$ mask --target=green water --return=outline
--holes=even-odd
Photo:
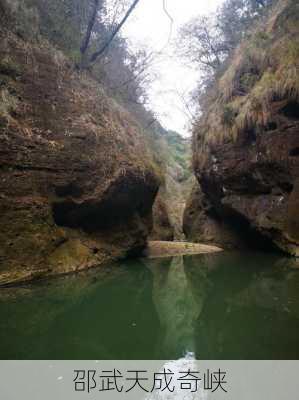
[[[188,354],[199,359],[299,359],[299,270],[296,261],[263,254],[220,253],[215,255],[204,255],[151,260],[131,260],[99,270],[38,283],[26,287],[0,289],[0,359],[177,359]]]

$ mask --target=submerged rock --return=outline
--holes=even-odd
[[[144,256],[151,258],[155,258],[177,256],[192,254],[199,254],[219,252],[223,250],[219,247],[208,245],[195,243],[181,242],[153,241],[149,241],[147,246],[144,251]]]

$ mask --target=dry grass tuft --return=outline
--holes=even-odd
[[[218,81],[216,89],[207,94],[208,98],[204,107],[203,116],[194,129],[194,138],[200,154],[198,159],[193,163],[204,162],[207,156],[207,145],[211,146],[228,141],[236,141],[241,131],[265,128],[272,118],[273,102],[288,100],[299,100],[299,44],[298,40],[299,32],[299,4],[294,0],[281,0],[273,10],[267,24],[259,27],[252,33],[250,38],[241,44],[230,61],[229,66]]]

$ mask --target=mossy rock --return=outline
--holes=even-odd
[[[19,78],[17,77],[21,76],[21,69],[19,65],[9,58],[4,58],[4,59],[0,61],[0,74],[6,76],[8,76],[14,79]],[[1,81],[3,81],[3,78],[0,77]]]
[[[66,272],[75,271],[79,269],[88,264],[92,257],[90,249],[86,246],[78,239],[69,239],[58,247],[51,255],[48,260],[50,265],[51,269],[55,270],[60,273]]]

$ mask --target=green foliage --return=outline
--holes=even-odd
[[[254,0],[226,0],[218,10],[217,15],[218,24],[223,36],[223,41],[227,43],[230,49],[234,49],[241,40],[245,38],[256,21],[257,21],[266,14],[268,8],[274,4],[277,0],[264,0],[260,1]]]
[[[38,16],[38,29],[39,35],[45,38],[68,56],[78,68],[87,67],[94,77],[105,89],[108,95],[113,98],[131,112],[145,130],[153,116],[145,107],[147,100],[147,89],[152,77],[148,71],[148,67],[153,60],[152,54],[144,48],[130,50],[127,41],[118,33],[103,56],[97,59],[95,63],[90,64],[90,57],[102,47],[119,21],[127,10],[130,0],[88,0],[14,0],[19,4],[27,5],[15,21],[23,21],[31,12]],[[97,4],[96,15],[86,51],[82,51],[82,45],[86,39],[89,26],[95,11],[95,4]]]
[[[19,65],[9,58],[6,57],[0,61],[0,74],[14,78],[14,79],[21,75],[21,70]]]
[[[262,19],[259,23],[242,42],[230,58],[225,70],[217,80],[214,85],[204,92],[204,99],[201,103],[202,115],[195,128],[194,135],[194,140],[197,158],[193,162],[197,169],[201,167],[209,156],[208,151],[210,146],[228,141],[234,141],[245,131],[254,130],[260,132],[264,132],[275,115],[278,101],[297,102],[299,98],[299,47],[298,40],[299,26],[288,23],[294,19],[294,15],[299,15],[299,4],[293,0],[282,0],[271,12],[266,20]]]
[[[156,164],[165,172],[166,165],[179,175],[184,176],[190,174],[188,156],[189,148],[178,133],[165,131],[158,122],[151,123],[157,119],[147,106],[147,88],[152,78],[148,71],[148,67],[153,61],[153,54],[145,48],[131,50],[126,39],[119,34],[111,43],[104,55],[91,65],[85,62],[95,52],[100,49],[110,36],[113,30],[126,11],[128,5],[133,3],[129,0],[99,0],[95,21],[86,53],[82,51],[82,45],[88,31],[89,22],[93,20],[95,0],[15,0],[19,4],[26,4],[21,14],[25,16],[31,13],[38,16],[37,21],[38,32],[37,39],[44,38],[60,50],[73,61],[74,66],[80,67],[88,64],[88,69],[95,80],[99,82],[99,86],[104,88],[107,94],[132,114],[143,129],[145,138],[151,143]],[[25,18],[19,15],[17,20],[22,22]],[[13,66],[5,66],[10,69],[13,74]]]
[[[285,53],[285,57],[287,57],[287,62],[290,63],[294,63],[298,61],[299,57],[299,41],[295,40],[289,40],[287,44],[287,45]]]
[[[150,128],[146,132],[151,150],[156,162],[163,173],[168,175],[177,182],[185,182],[191,175],[191,144],[189,139],[185,139],[181,135],[174,131],[164,129],[159,122],[155,121]]]
[[[246,72],[240,76],[239,80],[240,84],[240,88],[244,93],[248,93],[248,92],[254,85],[258,79],[258,75],[254,73],[250,72]]]
[[[218,9],[216,13],[195,18],[188,22],[181,30],[178,45],[179,54],[184,58],[198,67],[202,73],[202,83],[207,87],[214,83],[215,79],[225,71],[225,62],[232,54],[240,42],[250,35],[250,30],[255,26],[258,21],[266,15],[268,10],[277,0],[226,0]],[[266,47],[269,39],[268,34],[264,32],[259,32],[252,42],[257,47]]]
[[[70,56],[75,55],[79,51],[83,34],[88,22],[88,15],[91,4],[91,0],[53,0],[49,1],[45,0],[25,0],[29,7],[33,7],[37,9],[40,17],[40,22],[39,26],[41,34]]]
[[[258,46],[265,47],[263,46],[268,43],[265,42],[267,42],[271,39],[271,35],[268,33],[264,31],[258,31],[260,32],[256,32],[254,36],[254,42],[256,46]]]
[[[39,17],[37,11],[34,7],[28,6],[27,0],[0,0],[0,25],[9,26],[22,38],[28,38],[32,39],[36,37],[38,33],[39,27]]]
[[[222,120],[223,125],[225,125],[229,127],[232,127],[236,116],[236,113],[232,107],[228,104],[226,104],[223,109]]]

